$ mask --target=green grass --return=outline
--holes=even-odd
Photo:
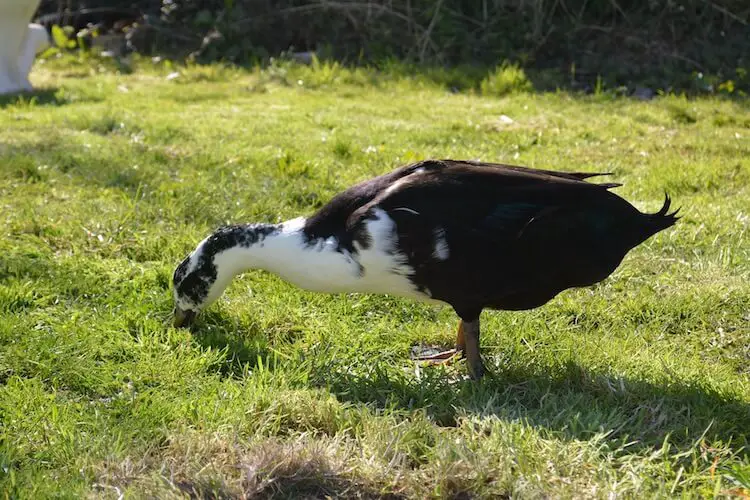
[[[485,497],[628,498],[750,495],[750,153],[750,108],[746,103],[670,96],[647,102],[596,95],[515,93],[501,98],[449,91],[433,80],[334,67],[280,67],[245,72],[216,66],[179,68],[145,62],[122,75],[107,62],[48,61],[35,67],[36,96],[1,100],[0,118],[0,491],[12,498],[235,496]],[[278,221],[310,213],[344,187],[414,160],[432,157],[474,158],[565,170],[611,171],[624,186],[617,191],[645,211],[658,208],[667,189],[685,218],[632,252],[613,276],[596,287],[565,292],[544,307],[528,312],[484,312],[482,346],[491,375],[479,384],[464,380],[465,367],[418,367],[409,359],[410,347],[420,343],[451,345],[457,320],[449,309],[384,296],[307,294],[263,272],[248,272],[201,318],[193,332],[169,327],[171,273],[178,262],[215,226],[232,221]]]

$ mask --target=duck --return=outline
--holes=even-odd
[[[315,292],[386,294],[449,305],[459,318],[455,348],[416,358],[437,364],[464,357],[470,378],[478,380],[486,373],[480,354],[480,315],[483,309],[517,311],[538,308],[565,290],[597,284],[612,274],[628,252],[652,236],[676,224],[678,210],[669,213],[671,199],[667,193],[662,208],[655,213],[643,213],[611,190],[622,184],[591,182],[589,178],[612,174],[564,172],[477,161],[444,159],[418,161],[352,186],[337,195],[311,215],[277,223],[247,223],[222,226],[202,240],[176,268],[173,275],[174,327],[190,327],[199,313],[219,298],[235,276],[253,268],[268,271],[303,289]]]

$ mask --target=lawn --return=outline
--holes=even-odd
[[[177,67],[144,59],[131,71],[94,59],[37,62],[32,79],[41,90],[35,97],[5,98],[0,102],[0,485],[5,498],[83,497],[126,498],[200,496],[491,497],[624,498],[750,496],[750,105],[725,99],[666,96],[647,102],[598,94],[520,92],[499,97],[450,91],[435,78],[345,70],[329,65],[246,71],[218,67]],[[228,222],[279,221],[310,213],[347,186],[414,160],[436,157],[508,162],[540,168],[612,172],[620,194],[645,211],[659,209],[666,189],[685,217],[630,253],[615,274],[596,287],[566,291],[542,308],[524,312],[484,312],[482,345],[489,376],[477,384],[464,378],[466,366],[423,367],[409,360],[412,345],[451,345],[458,320],[449,308],[385,296],[312,294],[295,288],[272,275],[253,270],[236,280],[190,331],[171,328],[171,275],[176,265],[211,229]]]

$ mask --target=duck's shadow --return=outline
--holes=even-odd
[[[217,312],[207,311],[202,313],[197,324],[191,327],[193,341],[204,348],[224,351],[224,361],[218,365],[218,371],[222,376],[237,378],[244,376],[248,369],[254,369],[262,365],[266,368],[271,370],[275,368],[275,364],[268,361],[272,359],[272,353],[269,349],[257,325],[240,325],[236,322]]]
[[[707,443],[720,442],[736,450],[748,445],[750,429],[750,404],[732,395],[719,392],[707,386],[670,377],[658,382],[616,377],[571,362],[561,366],[523,366],[487,363],[490,372],[480,383],[463,378],[464,365],[447,370],[430,367],[420,370],[419,376],[413,375],[418,365],[406,363],[403,370],[395,370],[363,353],[359,356],[336,356],[336,348],[323,346],[305,354],[308,376],[304,378],[310,386],[326,389],[342,401],[374,408],[407,412],[422,411],[441,426],[456,426],[463,417],[495,417],[507,421],[521,421],[553,433],[564,439],[585,440],[604,433],[613,442],[628,443],[631,451],[641,447],[661,447],[667,437],[673,445],[690,447],[703,437]],[[202,346],[226,350],[226,362],[218,368],[224,376],[239,377],[263,364],[264,369],[273,370],[276,365],[274,353],[267,346],[264,335],[257,326],[237,325],[222,315],[207,313],[193,336]]]
[[[457,425],[462,417],[496,417],[506,421],[521,421],[557,434],[562,438],[584,440],[599,435],[621,443],[628,442],[630,451],[642,447],[661,447],[667,437],[676,446],[692,446],[703,437],[707,443],[721,442],[736,450],[747,446],[750,429],[750,404],[738,398],[695,383],[690,383],[672,378],[661,383],[625,378],[615,378],[604,373],[597,373],[575,363],[568,363],[562,367],[514,368],[489,365],[492,373],[479,382],[458,378],[440,369],[425,369],[418,378],[375,369],[365,377],[353,375],[346,371],[329,371],[324,379],[316,381],[344,401],[362,403],[379,408],[423,411],[438,423],[447,426]]]

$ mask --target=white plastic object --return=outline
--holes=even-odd
[[[38,24],[28,24],[41,0],[0,0],[0,94],[14,93],[33,90],[28,76],[35,57],[38,52],[49,46],[49,37],[44,27]]]

